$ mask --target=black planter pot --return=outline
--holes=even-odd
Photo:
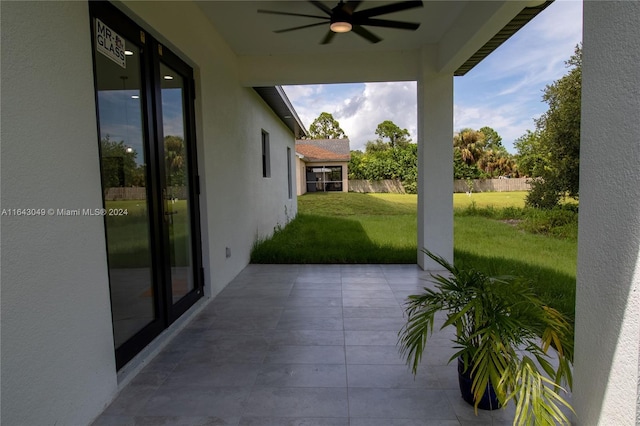
[[[470,367],[468,372],[464,372],[464,362],[458,357],[458,368],[459,384],[462,396],[465,401],[471,405],[474,405],[474,400],[472,390],[472,378],[470,372]],[[493,387],[491,383],[489,383],[477,407],[484,410],[492,410],[500,408],[500,406]]]

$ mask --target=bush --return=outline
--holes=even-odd
[[[551,209],[558,206],[561,198],[561,192],[558,187],[555,180],[545,180],[541,178],[537,178],[528,182],[530,185],[530,189],[528,195],[526,196],[525,203],[528,207],[543,209]]]
[[[401,182],[404,189],[407,194],[417,194],[417,182],[414,180],[406,180]]]
[[[566,206],[560,206],[550,210],[530,209],[527,215],[527,219],[520,224],[520,228],[528,232],[538,234],[548,235],[560,238],[565,238],[576,239],[578,230],[578,215],[577,206],[570,204]]]

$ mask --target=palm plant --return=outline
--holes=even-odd
[[[434,326],[436,312],[446,311],[446,320],[441,328],[452,326],[456,328],[455,347],[456,351],[449,360],[459,359],[472,378],[471,391],[476,412],[480,401],[490,383],[500,405],[504,408],[512,399],[516,405],[514,424],[570,424],[562,409],[563,405],[572,411],[570,404],[559,395],[564,384],[572,387],[571,366],[573,351],[572,328],[566,318],[558,311],[543,304],[525,280],[515,277],[492,277],[472,268],[461,269],[427,250],[422,251],[449,272],[449,276],[431,275],[436,290],[425,287],[423,293],[409,296],[406,306],[407,321],[399,333],[400,350],[415,374]],[[557,367],[553,366],[549,352],[552,347],[557,356]]]

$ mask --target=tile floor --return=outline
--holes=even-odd
[[[442,332],[434,336],[417,375],[413,377],[396,349],[397,333],[404,321],[402,307],[405,297],[428,285],[427,274],[414,265],[249,265],[126,387],[96,421],[95,425],[131,425],[336,426],[367,426],[494,425],[511,424],[514,409],[475,412],[460,397],[455,363],[447,364],[451,351],[450,333]]]

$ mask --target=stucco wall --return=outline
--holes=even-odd
[[[574,403],[578,415],[577,423],[583,425],[637,425],[638,383],[638,352],[640,345],[640,171],[640,46],[640,2],[593,2],[589,1],[584,3],[583,93],[581,140],[579,237],[576,312]]]
[[[52,216],[18,217],[2,216],[1,371],[2,425],[84,425],[98,413],[116,390],[116,380],[103,221],[102,217],[64,217]],[[3,2],[1,20],[2,52],[1,185],[3,209],[32,208],[98,208],[102,206],[88,12],[87,2]]]
[[[114,358],[103,220],[99,217],[2,217],[2,424],[31,425],[58,424],[86,424],[96,417],[119,389]],[[132,2],[122,6],[130,16],[194,67],[197,93],[196,108],[198,163],[201,179],[203,259],[208,296],[221,290],[247,263],[255,236],[267,234],[296,213],[295,197],[288,198],[286,147],[295,152],[294,137],[266,106],[253,89],[239,86],[234,56],[192,2]],[[87,2],[2,2],[2,208],[94,208],[102,206],[88,9]],[[271,134],[271,178],[263,180],[261,172],[261,129]],[[225,257],[225,247],[231,248],[231,257]]]
[[[306,186],[306,175],[304,171],[305,169],[305,164],[300,157],[296,156],[295,164],[296,170],[297,194],[298,196],[307,193]]]

